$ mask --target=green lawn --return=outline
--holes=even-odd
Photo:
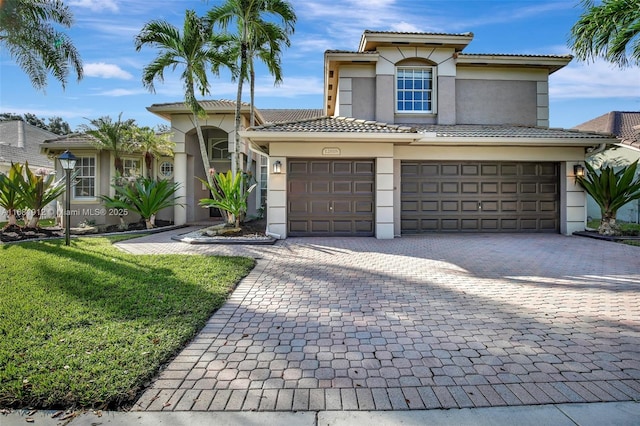
[[[65,247],[62,240],[0,245],[0,407],[68,408],[72,406],[85,407],[112,408],[130,403],[164,363],[177,353],[197,332],[216,309],[222,305],[235,284],[255,266],[252,258],[175,255],[136,256],[122,253],[111,245],[115,238],[99,238],[73,239],[71,247]]]

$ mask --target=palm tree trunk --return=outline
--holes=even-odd
[[[620,235],[620,228],[616,221],[616,212],[604,211],[602,214],[600,225],[597,232],[601,235],[609,236]]]
[[[14,209],[8,209],[7,212],[7,223],[4,228],[7,228],[13,226],[18,226],[17,223],[16,210]]]
[[[204,173],[208,183],[212,188],[214,184],[212,175],[209,172],[209,165],[207,148],[205,143],[203,134],[199,122],[198,117],[196,113],[193,114],[194,122],[198,138],[200,151],[202,159]]]
[[[255,70],[253,64],[253,60],[252,58],[249,66],[250,72],[250,127],[253,127],[255,124]]]

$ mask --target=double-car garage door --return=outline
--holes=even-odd
[[[402,161],[401,166],[401,212],[401,232],[405,234],[444,231],[473,232],[559,232],[559,167],[557,163],[543,162],[514,163],[510,162],[452,162]],[[287,164],[287,220],[289,236],[373,236],[375,231],[375,160],[330,160],[288,159]]]
[[[401,164],[401,229],[403,233],[418,233],[434,231],[500,232],[559,232],[559,184],[557,163],[442,162],[407,162]]]

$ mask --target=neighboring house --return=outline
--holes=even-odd
[[[40,153],[40,144],[47,139],[58,137],[59,135],[37,127],[20,120],[8,121],[0,122],[0,173],[6,173],[10,168],[12,163],[24,163],[28,161],[30,169],[34,171],[41,169],[53,171],[54,167],[53,161],[45,155]]]
[[[617,141],[608,135],[561,129],[549,129],[549,75],[570,63],[571,56],[543,55],[463,54],[474,34],[398,33],[365,31],[357,51],[329,51],[325,52],[323,110],[256,110],[256,126],[249,128],[249,104],[242,104],[241,157],[260,185],[251,200],[253,212],[262,205],[266,188],[267,231],[280,239],[290,236],[373,236],[382,239],[409,234],[429,232],[547,232],[568,234],[585,228],[586,210],[584,191],[575,183],[574,166],[583,164],[586,151]],[[206,221],[211,213],[198,206],[198,200],[208,194],[196,177],[205,178],[191,113],[183,102],[151,105],[147,110],[170,121],[176,147],[173,163],[174,179],[182,184],[179,194],[184,205],[173,208],[173,221],[178,224]],[[207,117],[201,121],[209,149],[208,165],[219,171],[228,170],[234,146],[234,103],[230,101],[202,101]],[[111,163],[101,159],[99,166],[107,170]]]
[[[619,111],[612,111],[574,127],[577,130],[611,134],[618,138],[612,149],[593,153],[592,162],[595,168],[602,164],[621,165],[629,164],[640,159],[640,111],[627,112]],[[618,210],[617,219],[626,222],[640,223],[640,200],[634,200]],[[588,201],[587,215],[593,219],[601,219],[601,214],[600,208],[591,196],[587,196]]]
[[[54,133],[42,129],[20,120],[0,122],[0,173],[8,173],[12,163],[19,163],[23,164],[28,162],[30,169],[34,172],[43,172],[48,173],[54,171],[54,166],[53,161],[46,156],[40,153],[40,145],[44,140],[59,136]],[[46,207],[42,217],[51,217],[55,216],[55,206],[51,205]],[[6,221],[6,213],[4,209],[0,208],[0,221]]]

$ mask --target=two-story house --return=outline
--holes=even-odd
[[[575,167],[583,164],[586,149],[612,142],[612,137],[599,134],[549,128],[549,76],[569,63],[572,56],[542,55],[464,54],[474,34],[402,33],[365,31],[357,51],[326,51],[325,56],[324,117],[252,128],[240,134],[269,153],[271,163],[268,190],[268,231],[282,238],[289,236],[360,235],[385,239],[400,235],[438,231],[471,232],[547,232],[568,234],[585,228],[585,194],[575,182]]]

